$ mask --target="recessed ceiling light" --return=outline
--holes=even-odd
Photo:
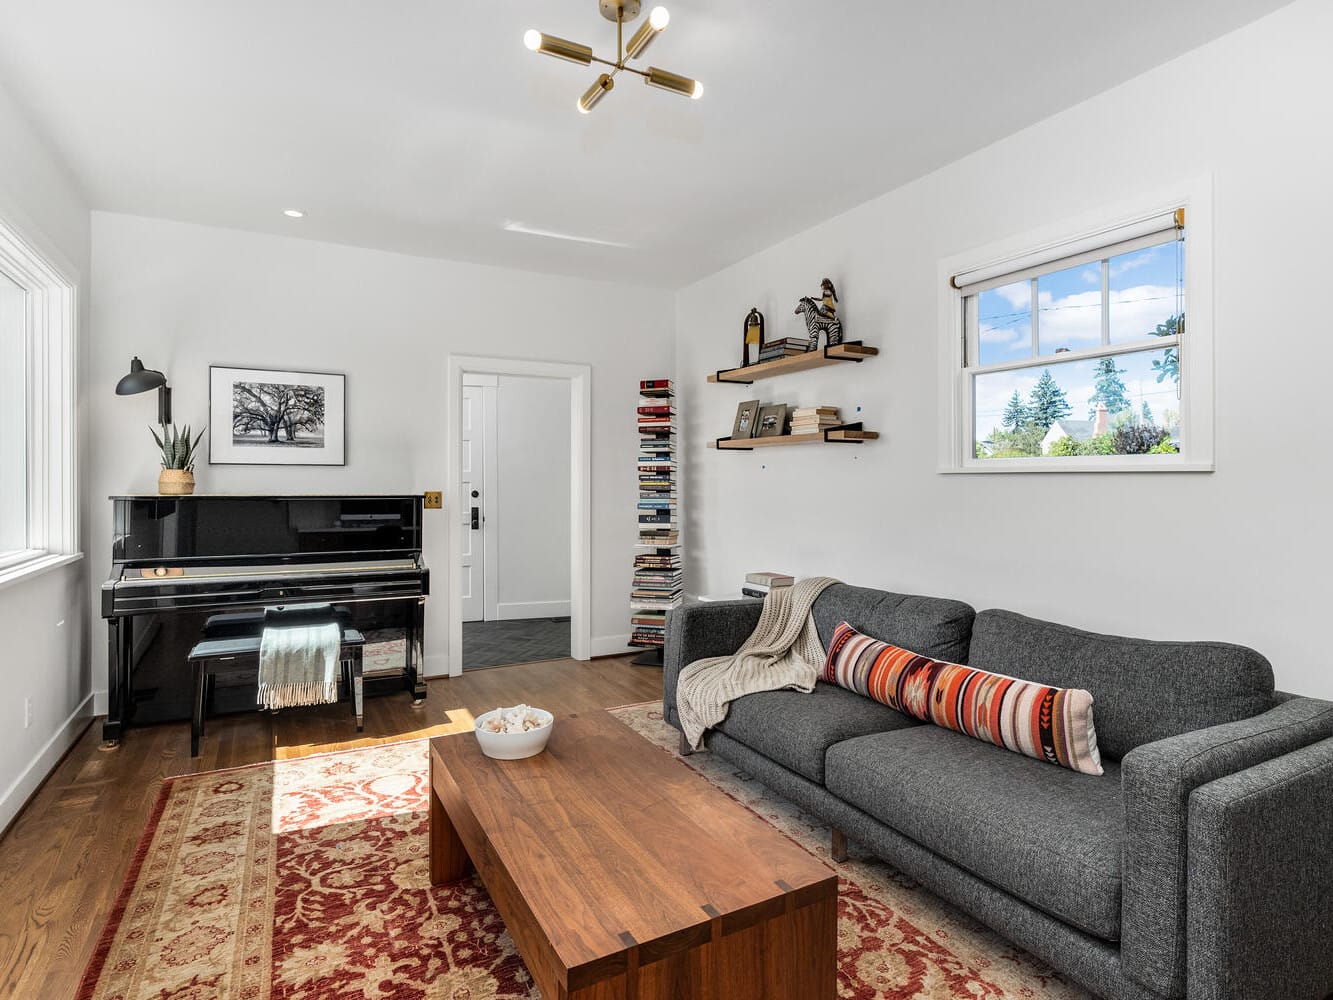
[[[295,219],[302,218],[306,215],[303,211],[294,209],[287,209],[282,212],[286,216]]]
[[[503,227],[506,231],[555,239],[620,248],[630,248],[631,244],[592,237],[558,232],[532,227],[516,222],[506,222]]]

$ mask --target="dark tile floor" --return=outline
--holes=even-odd
[[[486,622],[464,622],[463,627],[463,668],[468,669],[570,657],[571,652],[570,619],[565,617]]]

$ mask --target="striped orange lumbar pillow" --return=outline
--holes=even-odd
[[[844,621],[834,630],[821,679],[872,698],[903,713],[1031,757],[1091,775],[1103,775],[1093,722],[1091,693],[1085,690],[1050,687],[949,662],[938,661],[864,635]]]

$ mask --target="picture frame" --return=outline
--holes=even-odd
[[[209,464],[339,466],[346,465],[346,433],[345,374],[338,373],[248,368],[213,365],[209,367]]]
[[[782,436],[786,430],[786,418],[788,406],[785,402],[776,404],[766,404],[760,407],[758,414],[756,437],[765,437]]]
[[[758,413],[760,406],[760,400],[743,401],[738,405],[731,435],[732,440],[750,438],[754,436],[758,425]]]

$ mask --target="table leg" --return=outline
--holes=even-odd
[[[430,756],[430,800],[429,823],[430,875],[431,884],[436,885],[461,878],[470,872],[472,864],[465,847],[445,809],[435,785],[437,767],[433,752]]]

